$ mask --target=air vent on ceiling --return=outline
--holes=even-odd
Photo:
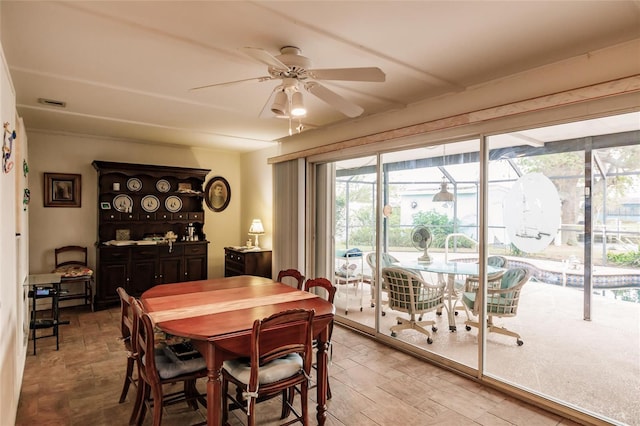
[[[38,103],[39,103],[50,106],[64,108],[66,107],[66,102],[55,100],[43,98],[38,98]]]

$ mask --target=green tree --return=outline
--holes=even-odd
[[[527,157],[515,161],[524,173],[539,172],[551,178],[557,189],[561,200],[561,224],[575,224],[579,222],[579,215],[583,213],[582,201],[583,195],[585,159],[582,151]],[[640,145],[633,145],[598,150],[593,153],[597,159],[592,166],[595,178],[594,189],[592,196],[592,206],[595,218],[604,216],[602,209],[604,196],[606,195],[608,208],[616,208],[626,196],[634,184],[633,177],[623,175],[628,172],[637,172],[637,166],[640,162]],[[563,232],[563,239],[562,243],[571,245],[576,243],[577,232]],[[608,177],[604,191],[600,190],[597,183],[603,174]],[[605,170],[599,170],[598,165],[602,165]]]
[[[433,209],[429,211],[421,211],[412,215],[412,222],[414,226],[422,225],[427,227],[431,231],[432,239],[431,247],[444,248],[447,235],[455,232],[456,226],[456,222],[448,217],[446,214],[439,213]],[[459,239],[456,246],[468,248],[474,246],[471,242],[465,239]]]

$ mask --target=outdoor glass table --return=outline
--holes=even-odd
[[[456,331],[455,316],[455,306],[458,300],[458,294],[455,288],[455,279],[456,275],[467,276],[477,276],[479,273],[479,265],[475,262],[443,262],[421,263],[417,262],[401,262],[394,265],[409,269],[427,272],[437,273],[439,281],[446,283],[446,303],[445,307],[447,310],[449,327],[450,331]],[[487,274],[493,274],[502,270],[494,266],[486,265]],[[445,274],[447,277],[446,281],[444,278]]]

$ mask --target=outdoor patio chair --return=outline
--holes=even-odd
[[[507,259],[502,256],[489,256],[486,263],[490,266],[493,266],[497,268],[505,268],[507,264]],[[478,287],[479,283],[479,276],[467,276],[465,282],[464,292],[471,292],[475,291]],[[488,287],[491,288],[499,287],[501,279],[506,269],[488,275]]]
[[[396,337],[398,331],[406,329],[413,329],[427,336],[427,343],[432,344],[431,333],[424,327],[431,325],[431,330],[436,333],[435,321],[431,320],[425,321],[417,321],[415,317],[424,313],[437,310],[443,306],[444,301],[445,283],[440,283],[436,285],[425,282],[421,275],[409,269],[397,267],[382,268],[382,278],[388,289],[389,300],[388,305],[390,309],[408,313],[411,318],[397,317],[397,325],[390,327],[391,337]]]
[[[377,283],[376,252],[372,252],[367,254],[366,261],[371,270],[371,276],[370,280],[371,286],[371,308],[375,307],[376,299],[377,295],[376,288]],[[390,254],[388,253],[381,253],[381,263],[383,268],[387,267],[391,267],[395,264],[399,264],[399,260]],[[386,293],[388,290],[383,281],[381,289],[381,292]],[[381,315],[384,316],[386,315],[385,311],[381,309]],[[381,305],[387,304],[383,299]]]
[[[489,332],[494,332],[505,335],[515,337],[516,341],[519,346],[524,345],[520,335],[503,327],[496,326],[493,322],[493,317],[511,317],[516,316],[521,292],[523,286],[529,280],[531,273],[527,268],[513,268],[504,272],[500,280],[500,286],[497,288],[487,288],[487,327]],[[477,318],[480,313],[480,303],[476,303],[478,299],[478,290],[470,292],[465,292],[462,296],[462,302],[473,314]],[[465,321],[465,327],[468,331],[473,327],[479,327],[478,319]]]

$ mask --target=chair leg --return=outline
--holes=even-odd
[[[163,410],[163,405],[164,399],[163,401],[162,385],[158,384],[152,389],[153,399],[153,426],[159,426],[161,425]]]
[[[507,329],[504,327],[500,327],[495,325],[492,320],[492,316],[489,316],[487,324],[489,332],[493,332],[511,337],[515,337],[517,342],[518,346],[522,346],[524,342],[521,340],[521,336],[517,333]]]
[[[504,335],[516,338],[516,343],[517,341],[518,346],[522,346],[524,342],[521,340],[521,336],[517,333],[507,329],[503,327],[496,326],[492,321],[492,317],[489,317],[487,321],[487,328],[488,332],[493,332]],[[465,329],[469,330],[473,327],[479,328],[479,322],[470,320],[466,320],[465,323]]]
[[[187,405],[193,409],[193,410],[197,410],[198,408],[197,400],[198,392],[195,384],[195,380],[186,380],[184,383],[184,391],[186,399]]]
[[[227,399],[228,389],[228,384],[229,382],[223,378],[222,379],[222,404],[223,408],[222,413],[222,424],[226,426],[228,419],[228,403]]]
[[[128,357],[127,360],[126,374],[124,382],[123,387],[119,401],[119,403],[123,403],[125,401],[132,379],[133,369],[135,360],[131,357]]]
[[[435,321],[431,320],[425,321],[415,321],[415,317],[413,315],[410,320],[400,317],[396,317],[397,325],[391,327],[390,329],[392,337],[397,337],[397,332],[403,330],[408,329],[412,329],[417,331],[427,336],[427,343],[429,344],[433,343],[430,332],[424,326],[431,326],[432,331],[437,331],[437,327],[435,325]]]
[[[140,403],[135,423],[138,426],[142,426],[144,419],[146,416],[147,407],[147,403],[149,399],[150,389],[149,385],[141,379],[138,386],[140,394]]]
[[[302,382],[300,392],[301,390],[301,405],[302,419],[303,425],[308,425],[308,381],[303,383]]]
[[[248,401],[248,408],[249,412],[247,422],[247,426],[255,426],[256,418],[255,414],[256,398],[249,398]]]
[[[291,411],[290,408],[293,404],[295,396],[295,390],[293,387],[282,391],[282,397],[281,420],[287,418],[290,414]]]
[[[141,407],[144,406],[144,389],[145,385],[144,381],[139,381],[136,391],[136,397],[129,423],[129,425],[133,425],[138,424],[138,419],[140,416],[141,411]]]

